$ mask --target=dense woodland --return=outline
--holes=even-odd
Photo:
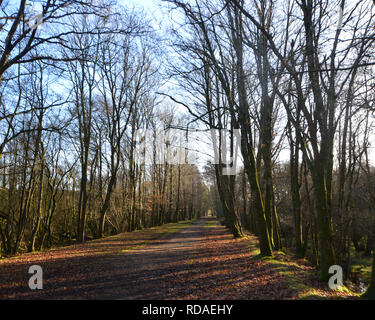
[[[322,281],[328,281],[330,265],[341,265],[348,276],[352,259],[359,255],[375,259],[375,165],[374,161],[375,7],[372,1],[274,0],[156,0],[166,15],[161,26],[142,11],[133,8],[124,1],[46,0],[34,5],[32,1],[0,1],[0,256],[9,256],[98,238],[203,216],[210,212],[216,214],[236,239],[250,232],[258,236],[261,256],[272,256],[274,251],[290,250],[299,258],[306,258],[315,265]],[[222,170],[231,165],[222,159],[219,163],[207,162],[204,167],[194,164],[172,164],[165,159],[162,164],[143,164],[136,161],[137,146],[136,130],[146,129],[154,133],[149,152],[156,157],[157,138],[160,128],[179,130],[186,134],[193,129],[206,136],[210,129],[227,129],[230,133],[228,156],[236,154],[234,129],[240,129],[240,172],[235,175],[226,175]],[[375,276],[374,272],[366,296],[375,298]],[[164,142],[167,150],[175,143],[172,139]],[[219,138],[219,148],[225,143]]]

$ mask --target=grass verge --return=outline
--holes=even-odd
[[[247,233],[244,238],[238,239],[250,252],[253,259],[260,259],[264,264],[269,265],[272,269],[277,271],[282,277],[284,281],[288,284],[288,288],[293,292],[296,299],[309,300],[332,299],[356,299],[360,295],[350,290],[345,286],[340,290],[333,291],[328,288],[328,284],[319,283],[316,269],[304,261],[295,259],[292,254],[280,251],[274,252],[274,257],[264,257],[260,256],[259,243],[258,239],[253,235]],[[205,228],[217,228],[221,227],[219,221],[209,219],[205,224]]]

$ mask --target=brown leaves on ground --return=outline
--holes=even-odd
[[[315,299],[320,298],[334,299],[355,297],[347,292],[336,292],[329,289],[327,284],[318,281],[316,269],[303,260],[296,260],[288,255],[275,253],[275,258],[270,261],[259,259],[256,250],[249,250],[249,247],[256,247],[258,241],[255,237],[250,235],[245,239],[234,239],[223,227],[219,226],[204,229],[203,241],[195,247],[189,260],[184,270],[174,273],[175,277],[172,281],[169,298],[182,299],[208,299],[212,300],[233,299],[251,300],[266,299],[298,299],[302,297]]]
[[[142,269],[138,267],[136,263],[132,263],[132,253],[148,244],[159,245],[168,241],[168,234],[176,231],[175,227],[181,228],[181,223],[161,226],[118,235],[71,246],[58,248],[42,252],[29,253],[5,259],[0,259],[0,299],[96,299],[118,297],[117,292],[124,280],[128,279],[130,284],[129,276],[122,274],[135,268]],[[28,271],[31,265],[40,265],[43,270],[43,290],[29,290],[28,281],[31,276]],[[182,226],[187,227],[188,223],[184,222]],[[117,288],[115,282],[120,278]]]
[[[40,253],[28,254],[13,258],[0,260],[0,299],[210,299],[214,300],[231,299],[299,299],[302,292],[306,297],[315,296],[330,298],[351,297],[346,293],[338,293],[330,291],[326,284],[318,283],[316,270],[304,261],[296,261],[288,255],[277,254],[275,259],[269,261],[260,259],[256,254],[257,239],[250,235],[248,239],[234,239],[223,226],[215,225],[213,218],[201,220],[187,228],[178,229],[179,225],[169,225],[120,235],[79,245],[62,248]],[[42,266],[44,279],[42,290],[31,291],[28,287],[28,267],[35,264]],[[179,232],[171,235],[167,238],[159,236],[172,229]]]

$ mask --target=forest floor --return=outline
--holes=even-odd
[[[250,235],[245,239],[234,239],[222,225],[214,218],[204,218],[197,221],[186,221],[100,239],[83,244],[49,250],[0,260],[0,299],[151,299],[210,299],[215,300],[232,299],[356,299],[358,295],[349,291],[339,292],[331,291],[326,284],[318,282],[316,269],[303,260],[296,260],[291,256],[277,252],[272,260],[259,258],[257,239]],[[43,270],[43,290],[30,290],[28,286],[29,277],[28,270],[31,265],[40,265]]]

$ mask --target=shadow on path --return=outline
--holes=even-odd
[[[94,243],[95,249],[100,251],[96,254],[91,252],[90,255],[78,254],[74,256],[54,258],[44,262],[38,262],[38,253],[29,256],[33,261],[29,261],[27,256],[12,264],[12,262],[0,266],[0,299],[148,299],[163,299],[167,297],[168,285],[176,272],[184,272],[184,268],[193,254],[193,250],[202,240],[203,222],[199,221],[173,235],[171,239],[165,239],[153,240],[153,244],[123,252],[121,246],[121,241],[101,241]],[[28,286],[29,277],[28,268],[34,264],[39,264],[43,269],[43,290],[30,290]],[[102,247],[107,250],[100,253]],[[48,251],[39,255],[48,255]],[[117,253],[106,253],[111,251]]]

